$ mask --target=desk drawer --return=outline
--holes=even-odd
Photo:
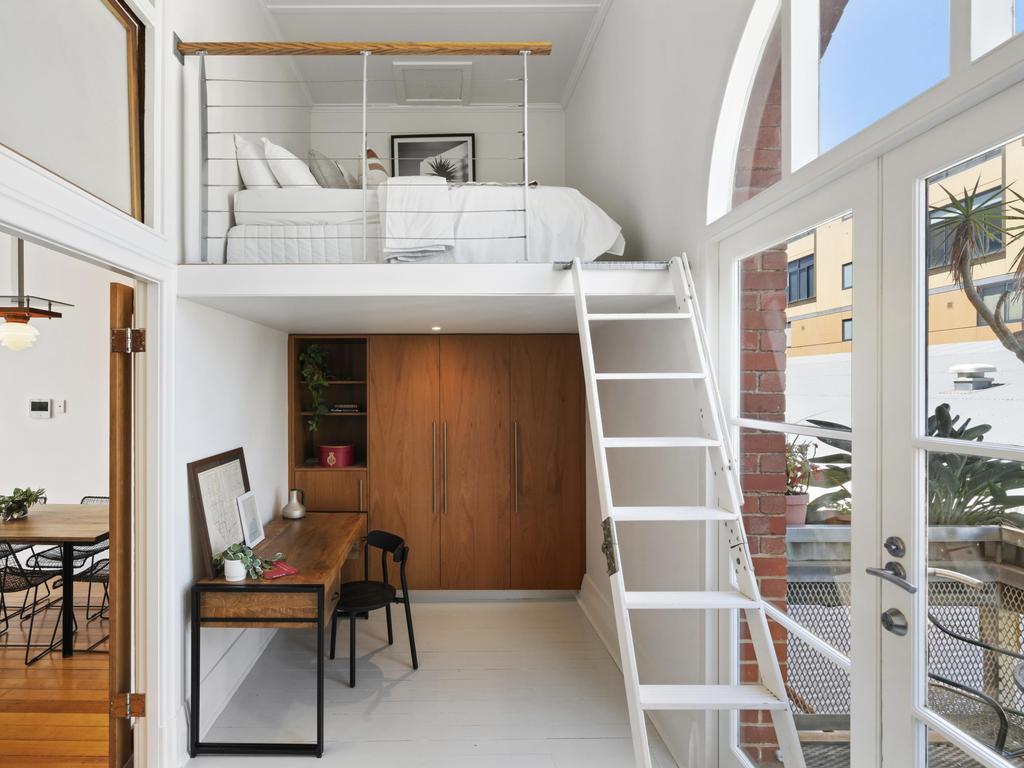
[[[200,595],[200,615],[203,627],[299,628],[314,627],[317,613],[317,595],[313,592],[293,593],[250,590],[245,590],[226,592],[205,592]],[[287,621],[289,619],[309,619],[303,622]],[[332,602],[328,593],[324,603]],[[325,618],[328,610],[331,606],[325,604]]]

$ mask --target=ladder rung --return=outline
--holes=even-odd
[[[737,520],[739,516],[731,511],[712,507],[692,506],[633,506],[631,507],[614,507],[611,512],[611,517],[617,522],[689,522],[712,521],[726,521]]]
[[[654,373],[599,373],[595,374],[596,380],[632,380],[643,381],[648,380],[652,381],[659,380],[688,380],[692,379],[696,380],[705,378],[705,374],[698,372],[676,372]]]
[[[601,442],[605,448],[697,448],[716,447],[720,445],[719,441],[701,437],[604,437]]]
[[[727,609],[761,609],[761,604],[737,591],[626,591],[625,596],[626,608],[632,610],[657,610],[666,609],[671,610],[682,609],[708,610]]]
[[[762,685],[639,685],[639,699],[641,708],[645,710],[783,710],[788,708],[787,702],[782,701]]]
[[[591,322],[625,321],[644,320],[679,320],[690,319],[693,315],[683,312],[655,313],[594,313],[586,315]]]

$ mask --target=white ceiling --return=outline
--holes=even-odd
[[[281,32],[281,39],[288,41],[547,41],[554,44],[551,56],[533,56],[529,62],[531,103],[566,103],[599,29],[610,0],[426,0],[367,2],[324,0],[262,0]],[[521,103],[522,82],[508,80],[522,76],[522,61],[517,57],[371,57],[368,69],[370,103],[402,103],[401,90],[396,88],[393,61],[433,63],[458,61],[471,63],[471,74],[464,104]],[[358,57],[296,57],[296,63],[316,103],[358,103],[361,99],[361,61]],[[439,95],[450,95],[450,88],[438,83]],[[431,80],[430,72],[419,74],[418,81]]]

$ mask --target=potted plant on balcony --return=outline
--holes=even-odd
[[[785,514],[787,526],[800,526],[806,523],[809,498],[808,489],[813,468],[811,460],[814,452],[814,445],[809,441],[802,441],[795,437],[786,443],[786,510]]]

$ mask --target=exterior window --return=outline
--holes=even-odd
[[[853,285],[853,266],[852,262],[842,264],[842,289],[851,289]]]
[[[788,267],[788,288],[787,297],[790,304],[815,298],[815,254],[811,254],[789,262]]]
[[[842,320],[841,332],[843,341],[851,341],[853,337],[853,322],[852,318],[847,318]]]
[[[1012,281],[1003,281],[979,287],[978,290],[986,306],[994,313],[1001,297],[1005,293],[1010,293],[1003,302],[1002,313],[1002,320],[1007,323],[1016,322],[1024,322],[1024,296],[1017,292],[1015,285]],[[977,326],[983,326],[987,325],[979,312],[977,319]]]
[[[951,261],[952,228],[939,226],[944,216],[943,212],[932,211],[929,215],[929,226],[927,236],[928,269],[940,269],[948,267]],[[987,235],[984,246],[975,260],[980,260],[1004,251],[1004,242],[1001,234],[992,232]],[[1003,194],[1001,189],[997,188],[978,194],[978,206],[995,206],[1003,204]],[[958,194],[958,190],[953,189],[954,194]]]

